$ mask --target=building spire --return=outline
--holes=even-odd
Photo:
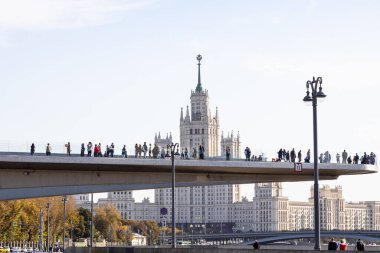
[[[191,117],[189,115],[189,106],[187,106],[186,113],[186,118],[187,118]]]
[[[183,120],[183,108],[181,107],[180,121],[182,122]]]
[[[202,60],[202,56],[199,54],[196,59],[198,60],[198,83],[196,88],[196,92],[198,93],[202,92],[202,86],[201,82],[200,67],[201,63],[199,62]]]

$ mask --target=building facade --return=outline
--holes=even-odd
[[[237,229],[245,231],[288,231],[307,230],[314,229],[314,221],[313,186],[310,191],[311,195],[307,202],[294,201],[290,201],[282,195],[282,187],[281,183],[260,183],[255,185],[255,196],[252,201],[244,200],[234,204],[236,212],[235,219]],[[344,201],[341,186],[330,188],[327,184],[320,189],[320,226],[321,230],[380,230],[380,201],[365,201],[356,203]]]
[[[90,209],[91,207],[91,199],[90,194],[76,194],[78,195],[73,195],[74,200],[77,207],[79,208],[81,207],[86,209]]]
[[[296,201],[291,201],[286,197],[282,195],[282,183],[261,183],[255,185],[255,197],[250,201],[244,197],[240,200],[240,190],[238,185],[220,186],[205,186],[176,188],[176,216],[177,226],[183,226],[187,230],[191,228],[201,231],[204,226],[209,231],[219,232],[246,231],[264,232],[269,231],[294,231],[314,229],[314,213],[312,196],[306,202]],[[380,230],[380,201],[345,202],[342,196],[342,188],[338,186],[333,188],[324,185],[320,190],[321,230]],[[110,204],[119,210],[122,219],[141,220],[153,220],[162,225],[171,223],[171,189],[156,189],[155,194],[155,202],[150,202],[147,197],[140,203],[135,202],[131,191],[109,193],[107,198],[98,200],[98,205]],[[169,212],[164,215],[159,211],[164,208]]]

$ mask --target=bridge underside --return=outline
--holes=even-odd
[[[86,193],[92,193],[125,190],[135,190],[171,187],[171,160],[141,159],[77,157],[55,157],[11,155],[0,155],[0,200],[40,197]],[[313,164],[303,164],[302,172],[295,172],[293,163],[286,163],[231,161],[197,160],[176,160],[176,186],[185,186],[231,184],[239,184],[263,182],[285,182],[308,181],[313,180]],[[355,165],[319,164],[320,180],[335,179],[342,175],[352,175],[372,173],[377,172],[377,167],[372,165]]]

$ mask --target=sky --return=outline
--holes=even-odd
[[[349,154],[368,152],[380,153],[380,127],[379,106],[380,81],[377,74],[380,64],[380,15],[380,2],[367,0],[320,0],[216,1],[128,0],[0,0],[0,101],[1,115],[0,150],[26,151],[32,142],[37,143],[37,151],[42,151],[48,141],[52,144],[53,152],[63,152],[63,142],[71,141],[74,152],[79,152],[80,143],[89,141],[107,144],[114,142],[120,151],[124,143],[132,154],[134,143],[153,142],[155,132],[172,133],[175,142],[179,140],[179,125],[180,109],[190,103],[190,91],[197,85],[197,54],[202,54],[202,86],[209,91],[212,112],[218,105],[222,131],[240,131],[243,148],[249,146],[254,154],[264,153],[270,160],[280,148],[302,150],[305,155],[307,148],[312,148],[312,107],[305,106],[302,101],[306,91],[306,81],[319,76],[323,77],[323,89],[328,98],[318,106],[319,153],[329,150],[333,155],[346,149]],[[346,201],[378,200],[380,174],[342,177],[335,181],[321,181],[320,184],[341,185]],[[307,200],[312,182],[299,183],[284,183],[284,194],[292,200]],[[152,191],[138,191],[133,194],[138,201],[148,195],[153,199]],[[241,195],[253,197],[253,185],[244,185]]]

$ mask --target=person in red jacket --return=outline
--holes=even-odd
[[[98,157],[99,155],[99,148],[97,144],[95,144],[94,151],[94,157]]]
[[[341,239],[339,247],[340,252],[341,251],[347,251],[347,246],[344,239]]]

